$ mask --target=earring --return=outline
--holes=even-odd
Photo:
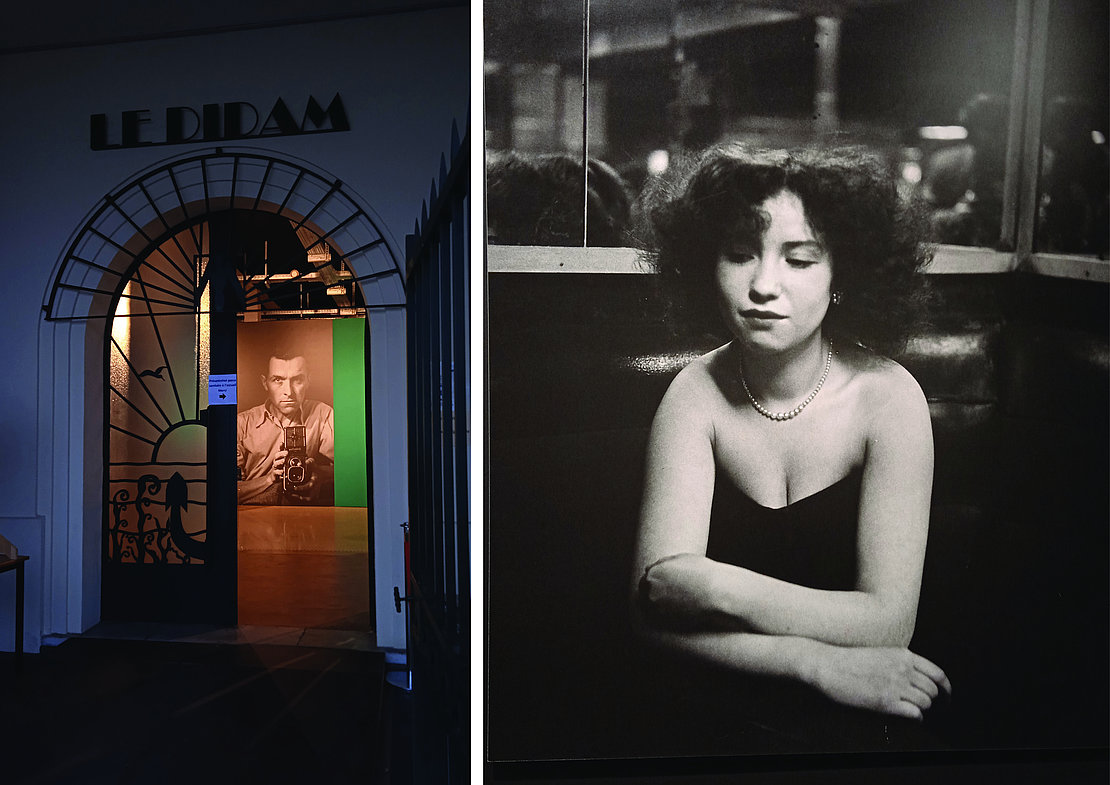
[[[840,305],[842,301],[842,295],[840,291],[833,291],[831,301],[833,305]]]

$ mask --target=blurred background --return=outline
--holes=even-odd
[[[1048,6],[1046,31],[1028,18],[1044,3],[1015,0],[774,0],[752,3],[723,0],[539,0],[485,0],[485,127],[489,242],[519,245],[630,245],[637,198],[648,179],[664,173],[680,155],[720,142],[741,141],[780,148],[816,142],[866,145],[884,155],[899,178],[904,195],[927,201],[937,242],[1013,250],[1016,221],[1003,218],[1008,175],[1013,213],[1024,179],[1035,227],[1035,251],[1107,256],[1108,17],[1104,0],[1057,0]],[[1028,40],[1031,35],[1043,42],[1044,62],[1032,64]],[[1037,123],[1037,147],[1027,147],[1031,121]]]

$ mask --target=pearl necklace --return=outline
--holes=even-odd
[[[830,371],[833,354],[833,348],[830,340],[822,374],[815,388],[802,402],[792,409],[786,412],[775,413],[770,411],[757,401],[750,391],[744,376],[742,362],[740,366],[740,377],[743,387],[752,406],[758,413],[769,419],[780,422],[794,418],[815,398],[825,382]]]

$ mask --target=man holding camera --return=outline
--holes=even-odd
[[[267,374],[261,377],[267,401],[238,414],[237,427],[238,500],[240,504],[301,504],[330,505],[334,503],[334,420],[332,406],[305,398],[309,383],[307,360],[302,352],[289,349],[274,351],[270,356]]]

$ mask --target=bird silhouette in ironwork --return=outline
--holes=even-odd
[[[144,370],[138,374],[139,378],[146,376],[154,377],[160,380],[164,380],[162,373],[164,370],[168,370],[168,366],[164,365],[154,370]]]

